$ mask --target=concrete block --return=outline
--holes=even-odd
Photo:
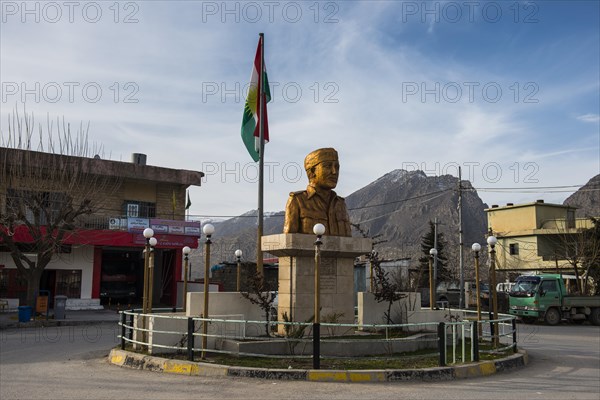
[[[502,360],[495,361],[496,372],[501,372],[522,367],[525,365],[525,358],[523,354],[514,354]]]
[[[481,376],[481,371],[479,367],[479,365],[459,365],[454,367],[454,377],[457,378],[461,379],[474,377]]]
[[[191,375],[204,376],[227,376],[228,374],[229,366],[223,365],[200,363],[198,363],[198,367],[196,371],[192,371]]]
[[[323,370],[309,370],[307,374],[307,381],[324,382],[348,382],[348,375],[347,371]]]
[[[481,362],[479,365],[480,372],[482,376],[484,376],[491,375],[496,373],[496,366],[494,361],[488,361],[484,362]]]
[[[122,366],[125,362],[128,352],[123,351],[118,349],[112,349],[109,355],[109,359],[110,363],[118,366]]]
[[[348,381],[356,383],[371,382],[385,382],[387,378],[385,372],[380,370],[371,371],[367,370],[362,371],[348,371]]]
[[[198,364],[186,361],[170,360],[166,360],[164,363],[164,372],[182,375],[198,375]]]

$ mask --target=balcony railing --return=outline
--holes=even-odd
[[[95,215],[80,217],[80,226],[86,229],[95,230],[134,231],[142,232],[144,228],[151,227],[156,233],[165,234],[170,234],[192,236],[200,236],[200,222],[149,218],[134,218],[122,216],[111,217]]]

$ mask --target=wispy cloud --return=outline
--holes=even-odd
[[[600,121],[600,115],[598,114],[589,113],[587,114],[583,114],[576,117],[576,119],[580,121],[592,123],[596,123]]]
[[[559,5],[540,3],[539,23],[526,24],[521,20],[532,13],[522,9],[518,23],[514,23],[514,9],[504,8],[501,21],[491,23],[478,7],[472,23],[466,7],[458,21],[450,21],[452,8],[463,3],[439,2],[439,22],[429,13],[437,7],[421,2],[406,3],[389,1],[299,2],[282,3],[270,10],[262,2],[139,2],[135,24],[115,23],[107,2],[101,22],[22,23],[19,14],[0,26],[2,101],[0,126],[4,131],[7,113],[25,97],[28,109],[38,116],[59,115],[74,123],[91,121],[90,140],[101,142],[114,159],[128,160],[132,152],[146,153],[150,164],[210,172],[201,188],[192,188],[193,214],[233,215],[256,207],[256,184],[252,175],[254,166],[241,143],[240,128],[244,94],[259,33],[266,35],[266,59],[274,102],[269,105],[271,140],[265,151],[273,172],[267,181],[266,210],[282,210],[289,192],[303,188],[307,180],[296,167],[308,152],[319,146],[337,147],[343,167],[338,192],[344,196],[393,169],[417,165],[433,173],[455,172],[446,166],[471,166],[475,184],[483,182],[507,186],[524,184],[525,163],[537,163],[537,177],[546,185],[584,182],[599,171],[599,161],[591,153],[575,151],[594,145],[594,130],[580,122],[599,123],[599,114],[581,114],[581,110],[598,110],[598,24],[589,5],[578,14],[579,3]],[[499,181],[485,182],[485,167],[502,169]],[[247,4],[262,7],[262,19],[254,23]],[[52,82],[62,88],[62,98],[53,102]],[[66,82],[77,82],[71,102]],[[493,193],[481,193],[487,203],[497,202]],[[579,19],[563,20],[564,8]],[[93,97],[95,87],[103,91],[99,99]],[[120,19],[134,8],[123,10]],[[554,32],[559,21],[561,32]]]

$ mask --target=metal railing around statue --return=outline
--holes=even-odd
[[[201,353],[208,359],[219,356],[300,359],[312,359],[312,322],[269,322],[268,329],[265,321],[254,321],[244,320],[242,315],[213,316],[207,319],[199,317],[187,317],[173,309],[155,309],[147,315],[136,309],[120,312],[120,348],[161,356],[185,358],[193,362]],[[321,323],[321,359],[352,359],[360,357],[374,359],[417,359],[432,358],[440,366],[478,361],[482,355],[490,355],[517,351],[516,319],[512,316],[500,314],[496,321],[484,320],[478,322],[476,313],[464,310],[451,310],[443,322],[429,322],[405,324],[360,324]],[[142,322],[145,317],[150,321],[146,326]],[[206,323],[207,327],[205,337],[202,327]],[[497,337],[493,335],[495,326],[498,331]],[[278,329],[285,334],[277,334]]]

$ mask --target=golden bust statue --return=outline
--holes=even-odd
[[[351,236],[351,228],[348,214],[344,199],[338,196],[333,190],[337,185],[339,170],[338,152],[332,148],[322,148],[309,153],[304,160],[304,165],[309,181],[306,191],[291,192],[286,207],[284,233],[296,233],[313,234],[314,224],[321,223],[326,227],[325,235],[334,236]]]

